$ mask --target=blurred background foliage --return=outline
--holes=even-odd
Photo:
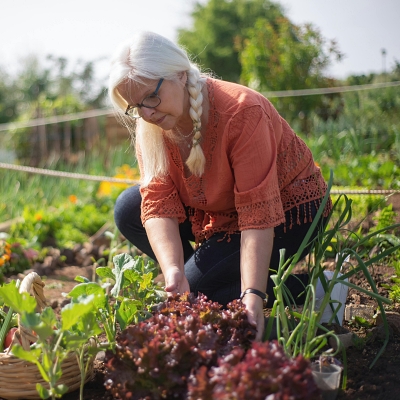
[[[225,80],[241,83],[261,92],[348,86],[400,81],[400,61],[396,61],[386,70],[366,75],[350,76],[338,81],[329,75],[329,67],[343,57],[339,43],[325,38],[318,28],[310,24],[299,25],[292,22],[279,2],[267,0],[210,0],[194,4],[191,16],[191,26],[177,30],[178,42],[186,48],[194,61],[205,71]],[[310,147],[326,178],[332,168],[334,175],[334,184],[343,186],[391,189],[400,189],[400,87],[388,87],[378,89],[320,95],[313,95],[270,99],[281,114]],[[96,78],[97,60],[87,61],[82,60],[72,65],[66,58],[50,55],[44,59],[31,55],[22,61],[17,71],[10,72],[0,65],[0,124],[73,113],[107,107],[106,82]],[[22,214],[24,199],[36,200],[65,198],[72,194],[89,199],[98,191],[98,183],[60,179],[54,186],[54,178],[46,178],[0,169],[0,220]],[[96,148],[79,148],[78,156],[68,160],[54,159],[40,160],[46,168],[113,176],[117,168],[125,164],[135,166],[134,157],[128,143],[118,146],[105,146],[103,138]],[[0,161],[4,159],[4,148],[13,151],[14,163],[26,164],[26,153],[32,148],[33,128],[0,131]],[[85,128],[82,120],[71,121],[72,134]],[[100,138],[106,137],[104,118],[99,118],[98,128]],[[21,196],[25,190],[31,190],[32,194]]]

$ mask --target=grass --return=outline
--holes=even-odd
[[[49,207],[55,207],[64,202],[71,196],[76,196],[82,203],[90,203],[96,195],[100,182],[95,181],[74,179],[46,176],[4,169],[0,169],[0,221],[3,222],[21,216],[25,206],[30,206],[37,209]],[[56,162],[49,165],[44,166],[44,168],[54,170],[103,176],[114,176],[117,168],[124,164],[134,165],[136,161],[132,151],[119,147],[112,150],[108,155],[108,162],[106,166],[104,163],[104,154],[100,154],[96,152],[81,157],[76,165],[72,165],[60,162]]]

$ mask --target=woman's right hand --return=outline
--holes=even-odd
[[[182,294],[186,292],[190,292],[189,284],[186,277],[183,272],[178,268],[174,267],[169,269],[164,273],[165,283],[165,289],[169,296],[176,294]]]

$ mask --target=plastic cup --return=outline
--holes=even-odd
[[[318,364],[314,363],[311,366],[314,379],[318,387],[321,391],[323,400],[335,400],[337,397],[341,377],[342,367],[334,364],[323,366],[322,367]]]
[[[348,286],[339,282],[337,282],[333,287],[330,298],[333,300],[340,301],[341,305],[337,313],[337,317],[340,325],[342,326],[345,309],[345,305],[348,292]],[[328,303],[324,310],[321,318],[321,322],[328,322],[332,316],[333,313],[330,305]],[[323,271],[328,284],[334,275],[334,271]],[[337,302],[333,303],[333,308],[337,308],[339,304]],[[342,275],[340,272],[338,276]],[[348,281],[348,278],[345,280]],[[332,321],[335,322],[335,320]]]

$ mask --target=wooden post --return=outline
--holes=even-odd
[[[63,144],[64,150],[63,148],[64,153],[64,157],[67,162],[69,161],[71,152],[71,125],[70,121],[66,121],[64,124],[64,135]]]
[[[75,134],[75,150],[78,152],[80,152],[82,145],[82,125],[78,124],[76,127]]]
[[[92,127],[90,122],[91,118],[87,118],[83,120],[84,134],[83,132],[84,138],[84,147],[85,151],[90,152],[92,149]]]
[[[38,165],[40,157],[39,154],[39,127],[37,126],[32,129],[31,134],[29,137],[29,143],[30,147],[29,154],[29,165],[35,167]]]
[[[93,144],[94,146],[98,146],[100,141],[99,126],[99,117],[93,117],[92,119],[91,117],[92,133],[92,138]]]
[[[38,126],[39,146],[39,162],[43,160],[46,160],[48,156],[48,146],[46,132],[46,126],[44,125],[40,125]],[[37,115],[38,113],[38,118],[41,118],[41,113],[39,108],[38,106]]]
[[[52,135],[53,141],[52,148],[53,150],[56,154],[58,159],[60,158],[61,152],[61,142],[60,127],[58,123],[54,123],[52,126]],[[53,110],[53,115],[55,116],[57,115],[56,110]]]

